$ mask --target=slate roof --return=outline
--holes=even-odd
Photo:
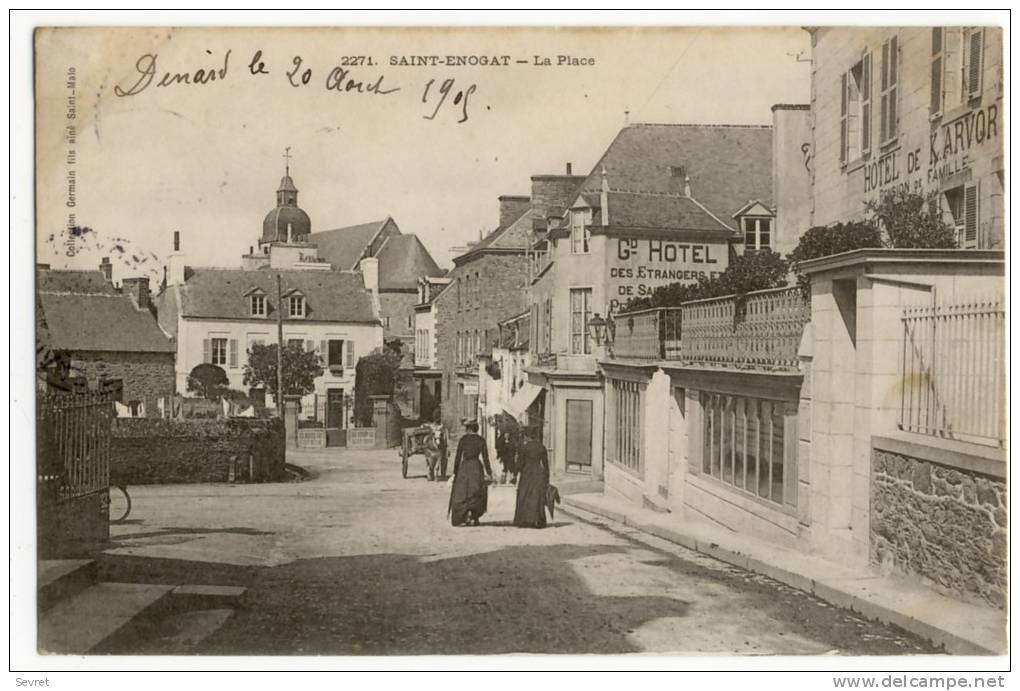
[[[169,307],[170,312],[176,310],[185,317],[196,317],[250,320],[249,305],[244,296],[251,288],[261,289],[266,295],[267,319],[274,320],[277,303],[276,275],[281,275],[283,293],[298,289],[306,298],[306,315],[303,321],[362,323],[378,323],[370,292],[365,290],[361,273],[344,271],[240,269],[220,268],[193,268],[183,286],[170,286],[159,298],[160,311],[167,300],[180,302]]]
[[[379,261],[379,291],[396,290],[406,290],[417,291],[417,279],[423,277],[439,277],[445,273],[436,263],[433,258],[417,236],[411,233],[387,238],[376,255]]]
[[[98,270],[39,270],[37,274],[37,285],[40,292],[118,295],[119,291],[107,280],[102,272]]]
[[[65,292],[40,292],[38,297],[45,325],[38,336],[52,349],[70,351],[145,352],[174,353],[174,344],[160,328],[150,312],[137,308],[129,295],[96,293],[80,294]]]
[[[507,226],[500,226],[486,235],[466,252],[453,259],[456,266],[471,260],[487,251],[498,250],[525,251],[531,244],[533,209],[527,209],[515,220]]]
[[[362,257],[365,250],[390,219],[386,218],[382,220],[368,223],[312,233],[308,236],[308,242],[317,246],[319,251],[319,256],[333,264],[335,268],[343,270],[353,270]]]
[[[602,171],[605,167],[609,185],[614,190],[676,194],[683,193],[684,180],[672,174],[672,168],[685,167],[691,186],[691,196],[720,218],[728,219],[750,199],[772,201],[772,128],[768,126],[665,124],[633,124],[622,129],[594,167],[581,187],[582,193],[601,193]],[[610,221],[615,224],[611,202]]]
[[[689,198],[677,195],[646,194],[610,191],[608,195],[609,211],[609,221],[611,225],[639,228],[654,228],[688,230],[707,230],[730,231],[726,224],[714,217],[695,201]]]

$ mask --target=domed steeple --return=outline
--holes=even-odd
[[[286,160],[284,176],[281,180],[277,193],[276,207],[268,213],[264,219],[260,245],[275,242],[305,242],[311,231],[310,217],[297,205],[298,190],[289,174],[290,147],[286,147],[284,156]]]

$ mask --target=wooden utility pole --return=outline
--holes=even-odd
[[[284,346],[283,329],[283,317],[282,284],[281,275],[278,273],[276,277],[277,287],[277,319],[278,341],[277,364],[277,411],[280,418],[284,418],[283,363],[283,350]]]

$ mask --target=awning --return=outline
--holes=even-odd
[[[511,414],[514,418],[519,419],[528,409],[542,391],[542,387],[537,386],[529,382],[524,382],[522,386],[514,395],[508,405],[504,406],[504,410]]]

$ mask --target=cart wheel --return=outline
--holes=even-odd
[[[406,479],[408,472],[408,459],[406,451],[402,451],[402,477]]]

